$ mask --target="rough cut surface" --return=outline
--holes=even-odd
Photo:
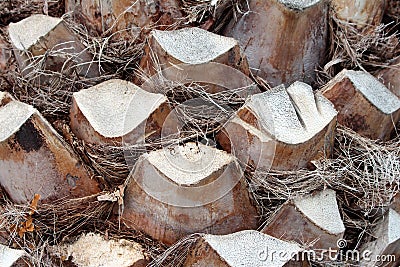
[[[28,50],[40,40],[40,38],[44,37],[60,23],[62,22],[62,19],[39,14],[29,17],[16,23],[10,23],[8,30],[11,41],[16,48],[20,50]]]
[[[32,106],[16,101],[12,101],[0,109],[0,143],[6,140],[12,135],[20,129],[21,127],[36,111]]]
[[[162,31],[154,30],[152,34],[162,48],[170,55],[183,63],[192,64],[199,64],[211,61],[227,52],[239,44],[235,39],[218,35],[196,27],[186,28],[173,31]]]
[[[400,99],[397,97],[372,75],[366,72],[360,71],[346,70],[345,74],[351,81],[356,89],[360,91],[365,97],[369,101],[377,108],[381,111],[386,114],[391,114],[399,109],[400,109]]]
[[[281,3],[290,8],[295,9],[301,10],[307,8],[308,8],[316,4],[322,0],[277,0]]]
[[[198,82],[205,82],[210,88],[206,89],[212,93],[232,89],[240,88],[250,73],[248,62],[241,50],[238,43],[235,39],[215,34],[202,29],[201,28],[184,28],[179,30],[163,31],[153,30],[149,40],[148,45],[145,49],[146,54],[142,59],[140,64],[142,69],[151,76],[155,74],[160,68],[164,71],[163,76],[172,81],[178,80],[185,83]],[[232,76],[232,79],[221,79],[228,76]],[[217,85],[222,85],[229,84],[226,88]],[[235,86],[228,86],[233,81]],[[236,70],[237,73],[232,74],[232,70]],[[231,67],[226,69],[225,65]]]
[[[338,205],[336,199],[336,195],[335,191],[331,190],[324,190],[314,195],[301,198],[296,198],[294,201],[295,206],[308,218],[314,223],[321,228],[335,235],[343,233],[345,231],[345,227],[342,220],[340,216]]]
[[[200,144],[192,143],[187,143],[186,145],[174,147],[167,149],[160,150],[149,152],[148,159],[150,163],[172,181],[180,185],[193,185],[198,183],[234,161],[234,157],[224,151],[214,149],[214,148]]]
[[[134,267],[145,266],[146,260],[143,252],[144,250],[140,244],[122,239],[117,241],[113,240],[106,240],[102,235],[91,233],[81,235],[75,242],[68,244],[62,244],[58,247],[56,252],[59,256],[67,258],[72,257],[72,262],[79,267],[101,267],[105,266]]]
[[[247,230],[227,235],[205,235],[196,242],[186,259],[184,267],[209,267],[207,266],[224,267],[249,266],[259,267],[270,266],[268,267],[295,266],[308,266],[305,262],[299,261],[295,261],[296,256],[302,251],[299,245],[293,242],[286,242],[253,230]]]
[[[391,244],[397,241],[397,242],[400,241],[400,214],[394,210],[393,209],[389,209],[389,213],[388,216],[389,220],[388,225],[388,234],[387,236],[388,244]]]
[[[141,231],[166,244],[172,244],[188,234],[196,233],[227,234],[237,231],[248,229],[255,229],[257,225],[257,212],[252,203],[242,171],[233,157],[217,149],[200,144],[196,145],[191,143],[181,146],[177,145],[142,155],[139,159],[129,178],[129,183],[125,191],[123,221],[128,226]],[[184,153],[176,158],[175,153]]]
[[[0,266],[5,267],[10,267],[20,258],[26,255],[27,255],[25,251],[22,250],[12,249],[7,246],[0,244]]]
[[[301,82],[296,82],[286,89],[282,85],[264,93],[251,96],[244,108],[251,110],[259,120],[261,128],[273,136],[278,140],[290,144],[298,144],[307,141],[324,128],[337,114],[332,104],[323,97],[319,96],[315,97],[313,92],[311,86]]]
[[[291,256],[303,251],[298,244],[286,242],[256,231],[249,230],[221,236],[211,235],[205,235],[204,240],[231,266],[263,266],[278,267],[282,266],[291,259]],[[262,263],[259,258],[259,253],[266,248],[273,249],[277,251],[287,252],[286,256],[283,257],[278,260],[274,260],[270,257]]]
[[[375,139],[388,140],[390,137],[396,123],[400,118],[400,99],[374,77],[368,73],[360,71],[343,70],[322,88],[322,94],[333,103],[338,111],[338,122],[352,129],[358,133],[371,139]]]
[[[155,94],[147,92],[135,85],[126,81],[114,79],[102,83],[88,89],[82,90],[73,94],[73,98],[77,106],[87,120],[97,133],[107,138],[121,137],[127,134],[136,128],[152,114],[161,104],[166,102],[167,98],[160,94]]]

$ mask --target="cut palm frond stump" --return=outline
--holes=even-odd
[[[235,89],[242,88],[242,95],[249,95],[256,92],[255,88],[251,87],[252,82],[248,77],[250,72],[247,60],[238,43],[235,39],[215,34],[199,28],[192,27],[171,31],[163,31],[155,30],[151,32],[148,44],[145,49],[146,53],[141,62],[141,68],[149,77],[157,73],[162,75],[168,80],[183,84],[192,83],[194,82],[207,84],[206,92],[215,93],[231,89]],[[154,88],[147,86],[146,90],[152,91]],[[232,77],[227,80],[226,77]]]
[[[8,28],[9,36],[14,49],[14,53],[23,74],[27,75],[30,73],[35,77],[35,73],[30,72],[37,71],[43,69],[61,73],[65,73],[75,71],[81,76],[86,77],[95,77],[99,76],[99,72],[98,65],[93,61],[93,56],[89,54],[85,47],[79,40],[68,28],[62,19],[39,14],[33,15],[23,20],[16,23],[11,23]],[[48,77],[45,80],[52,78]]]
[[[160,66],[164,69],[173,65],[186,64],[202,64],[210,62],[214,62],[227,65],[239,70],[249,76],[249,69],[247,61],[239,46],[238,42],[235,39],[218,35],[196,27],[191,27],[178,30],[168,31],[163,31],[155,30],[151,32],[149,44],[147,48],[147,54],[146,61],[152,60],[152,55],[156,56]],[[146,62],[150,68],[152,62]]]
[[[251,96],[246,103],[229,122],[225,125],[223,130],[217,135],[217,140],[224,150],[234,154],[244,164],[249,164],[263,170],[271,168],[275,170],[294,170],[305,167],[313,160],[324,156],[329,158],[333,145],[336,122],[336,111],[328,100],[319,94],[315,95],[310,85],[300,82],[296,82],[286,89],[283,85],[262,93]]]
[[[362,71],[343,70],[326,85],[322,90],[322,94],[334,104],[339,113],[338,118],[339,123],[352,129],[361,135],[365,136],[372,139],[388,140],[396,125],[400,118],[400,99],[389,90],[373,76],[366,72]]]
[[[318,250],[333,248],[337,247],[337,241],[343,237],[345,227],[341,218],[336,198],[336,192],[328,189],[318,192],[313,195],[296,198],[284,204],[276,214],[271,219],[261,232],[286,241],[295,241],[301,244],[310,245],[311,249]]]
[[[60,258],[71,259],[69,260],[76,265],[73,266],[96,266],[141,267],[145,267],[148,262],[142,246],[135,242],[122,239],[117,240],[109,239],[99,234],[91,233],[80,235],[74,242],[64,242],[50,249],[51,253],[54,254]]]
[[[285,267],[303,267],[310,266],[306,261],[302,260],[301,253],[303,250],[296,242],[286,242],[256,231],[247,230],[227,235],[205,235],[199,239],[194,245],[183,266],[186,267],[206,267],[210,266],[219,267],[254,266]]]
[[[250,11],[245,13],[238,19],[233,18],[231,22],[224,31],[224,35],[233,37],[238,40],[248,59],[250,67],[255,74],[265,79],[273,86],[277,86],[283,83],[288,85],[296,81],[311,83],[315,81],[315,69],[324,63],[327,43],[328,29],[328,1],[322,0],[303,1],[291,0],[250,0],[249,3]]]
[[[31,106],[20,102],[8,99],[5,95],[0,101],[0,125],[2,125],[0,132],[0,183],[11,199],[16,203],[24,204],[31,200],[35,194],[40,194],[42,202],[48,202],[53,200],[68,197],[66,198],[80,197],[98,193],[99,189],[97,182],[90,178],[89,174],[81,164],[71,150],[57,133],[38,111]]]
[[[135,229],[143,231],[157,240],[170,245],[189,234],[200,232],[214,234],[226,234],[241,230],[257,228],[257,212],[252,203],[246,187],[247,185],[236,159],[225,152],[212,147],[194,143],[188,143],[184,145],[177,145],[150,152],[141,156],[136,164],[135,168],[130,177],[130,181],[125,190],[123,220],[126,225]]]
[[[167,103],[167,98],[163,95],[150,93],[129,82],[121,80],[114,79],[102,83],[87,89],[82,90],[73,94],[70,116],[71,129],[78,138],[92,144],[99,144],[122,145],[122,141],[127,144],[143,143],[146,138],[160,138],[164,122],[169,113],[170,109]]]

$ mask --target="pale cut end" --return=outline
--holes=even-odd
[[[259,126],[273,136],[279,141],[290,144],[297,144],[302,143],[310,139],[319,132],[333,120],[337,113],[332,104],[322,96],[315,97],[313,92],[311,86],[301,82],[296,82],[287,89],[283,86],[279,86],[267,92],[251,96],[245,107],[251,110],[258,119]]]
[[[112,79],[87,89],[72,94],[78,108],[96,132],[107,138],[123,137],[137,127],[151,115],[162,103],[166,102],[167,98],[160,94],[150,93],[131,83],[126,81],[116,79]]]
[[[398,241],[400,242],[400,214],[394,210],[390,208],[387,216],[388,216],[388,226],[387,236],[388,244],[391,244]]]
[[[329,189],[317,193],[317,194],[310,196],[295,199],[294,204],[307,218],[319,227],[327,231],[332,234],[336,235],[341,234],[345,231],[345,227],[341,218],[340,215],[337,203],[335,191]]]
[[[140,244],[122,239],[117,241],[104,239],[100,234],[88,233],[81,236],[74,242],[70,244],[62,244],[55,250],[60,250],[56,253],[66,258],[72,257],[72,262],[79,266],[118,266],[122,267],[139,266],[145,266],[145,261],[144,250]]]
[[[1,107],[0,108],[0,142],[3,142],[9,138],[15,133],[20,130],[21,126],[37,111],[32,106],[16,101],[11,101],[11,102]]]
[[[45,36],[51,31],[60,23],[63,21],[62,19],[39,14],[33,15],[16,23],[10,23],[8,30],[10,39],[12,44],[19,50],[28,50],[40,40],[40,38]]]
[[[152,35],[165,52],[181,62],[189,64],[200,64],[209,62],[217,58],[238,45],[237,41],[235,39],[218,35],[199,28],[192,27],[194,28],[187,28],[171,31],[165,31],[153,30]]]
[[[224,151],[219,150],[215,148],[198,143],[188,143],[184,145],[165,148],[161,150],[153,151],[148,154],[147,160],[156,168],[167,177],[175,183],[179,185],[194,185],[199,183],[211,176],[214,173],[230,164],[234,161],[234,157]]]
[[[221,258],[230,266],[260,266],[279,267],[283,266],[292,259],[291,257],[301,252],[302,250],[298,244],[286,242],[254,230],[244,230],[246,231],[237,232],[232,234],[219,236],[217,235],[205,235],[204,239]],[[271,257],[262,258],[263,250],[267,250],[267,249],[275,251],[282,252],[282,257],[275,258]],[[266,253],[270,253],[272,251],[263,251]]]
[[[349,78],[349,79],[357,90],[361,92],[364,97],[372,104],[383,113],[387,114],[391,114],[399,109],[400,109],[400,99],[387,88],[377,79],[369,73],[362,71],[345,70],[344,75]]]
[[[400,118],[400,99],[390,91],[374,77],[368,73],[361,71],[343,70],[330,81],[326,85],[322,90],[322,94],[332,102],[339,111],[337,118],[339,123],[354,130],[361,135],[372,139],[389,140],[393,131],[395,124]]]
[[[27,255],[25,251],[23,250],[12,249],[7,246],[0,244],[0,266],[5,267],[9,267],[14,266],[13,264],[19,259],[24,256]]]
[[[297,10],[301,10],[309,8],[319,3],[319,2],[323,2],[325,0],[278,0],[280,3],[291,9]]]

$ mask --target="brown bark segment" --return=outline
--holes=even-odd
[[[390,207],[398,213],[400,214],[400,193],[397,193],[394,197],[393,199]]]
[[[9,66],[9,59],[10,61],[12,51],[11,50],[8,46],[8,44],[0,33],[0,73],[3,72],[7,71],[7,70]]]
[[[224,35],[233,37],[238,40],[246,55],[249,61],[250,66],[255,74],[265,79],[273,86],[277,86],[283,83],[287,85],[296,81],[303,81],[311,84],[315,79],[315,69],[324,62],[327,38],[328,24],[328,1],[322,0],[311,1],[277,0],[268,1],[262,0],[250,0],[250,11],[236,21],[233,19],[224,31]]]

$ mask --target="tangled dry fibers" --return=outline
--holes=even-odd
[[[138,63],[143,54],[143,47],[147,41],[141,38],[141,34],[130,40],[119,39],[114,36],[93,36],[83,26],[75,23],[67,14],[64,18],[70,30],[78,35],[87,50],[93,54],[93,63],[98,64],[102,77],[93,79],[84,79],[74,72],[74,64],[57,73],[45,69],[43,61],[58,51],[49,51],[46,55],[35,58],[32,64],[35,70],[30,76],[22,76],[18,69],[13,69],[8,73],[1,73],[2,84],[20,100],[36,106],[65,138],[104,187],[104,193],[112,193],[118,185],[125,184],[130,170],[125,160],[125,149],[139,154],[167,145],[186,141],[211,139],[224,123],[245,101],[240,92],[243,88],[234,91],[210,94],[204,85],[171,82],[159,76],[153,84],[158,91],[167,96],[171,109],[175,110],[183,126],[180,135],[162,140],[151,140],[142,146],[125,148],[116,145],[102,146],[87,144],[75,138],[67,128],[72,93],[111,78],[131,80],[139,74],[145,79],[150,79],[138,70]],[[347,229],[345,238],[349,241],[349,248],[355,248],[369,236],[371,229],[399,189],[400,181],[400,141],[399,137],[384,143],[367,139],[343,127],[338,127],[333,159],[321,159],[315,162],[313,171],[304,169],[294,172],[284,172],[276,171],[247,173],[248,188],[258,206],[261,224],[267,222],[284,202],[292,198],[302,196],[323,188],[332,188],[337,192],[342,216]],[[48,247],[57,244],[81,231],[97,231],[103,233],[107,231],[113,236],[137,241],[143,245],[154,260],[151,266],[181,266],[190,248],[203,234],[193,234],[168,249],[145,235],[127,229],[110,219],[117,204],[97,201],[97,195],[79,199],[59,200],[50,204],[39,205],[32,216],[35,230],[20,237],[17,230],[19,225],[23,224],[30,210],[30,206],[13,204],[4,193],[1,202],[0,228],[8,232],[10,246],[27,250],[35,266],[49,266],[54,263],[47,253]],[[331,62],[325,66],[325,75],[332,77],[343,68],[374,70],[388,66],[390,59],[399,54],[399,46],[393,24],[376,26],[367,34],[358,30],[352,25],[332,17]],[[228,0],[218,1],[218,5],[212,5],[212,0],[182,0],[187,16],[187,26],[211,22],[209,29],[216,32],[223,28],[229,17],[246,13],[247,1]],[[12,1],[2,1],[0,5],[0,24],[6,25],[11,21],[29,16],[34,8],[43,9],[44,2],[48,4],[49,14],[55,14],[60,1],[38,1],[37,6],[26,6],[24,1],[13,1],[11,6],[20,8],[20,18],[7,6]],[[50,84],[38,84],[39,76],[51,76]],[[186,101],[199,98],[201,104],[194,107]],[[397,7],[387,14],[396,17],[400,8]],[[65,55],[72,63],[77,55]],[[397,1],[390,1],[394,6]]]
[[[323,85],[343,69],[348,69],[365,70],[372,73],[381,69],[394,66],[390,66],[393,59],[400,55],[400,47],[398,27],[398,22],[393,20],[376,26],[371,25],[362,30],[358,29],[355,24],[338,19],[332,10],[329,19],[330,37],[329,60],[322,69],[319,76],[321,80],[317,83]],[[387,9],[394,12],[395,8],[391,9]]]

